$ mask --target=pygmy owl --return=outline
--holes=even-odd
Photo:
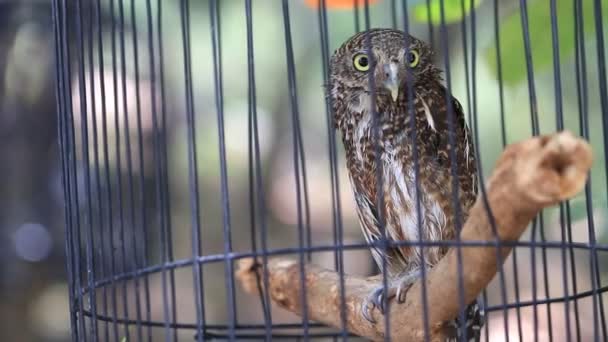
[[[331,72],[327,92],[332,108],[335,127],[341,131],[350,181],[356,202],[356,208],[364,237],[369,243],[380,242],[384,233],[388,241],[428,241],[451,240],[455,238],[457,216],[462,224],[477,196],[477,172],[473,145],[460,103],[448,93],[442,83],[441,72],[433,63],[433,51],[427,44],[401,31],[390,29],[373,29],[353,36],[334,52],[330,62]],[[385,247],[372,247],[372,254],[381,271],[386,273],[389,287],[380,286],[370,293],[363,305],[362,312],[366,319],[373,321],[368,310],[378,307],[384,314],[383,297],[390,298],[394,296],[400,302],[405,301],[405,292],[420,275],[422,264],[431,269],[447,252],[447,246],[419,246],[403,244]],[[465,328],[469,337],[477,335],[483,322],[483,315],[476,300],[466,308],[466,322],[460,323],[456,318],[451,324]]]

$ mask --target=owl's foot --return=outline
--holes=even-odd
[[[382,285],[376,287],[370,292],[366,298],[362,303],[362,314],[365,318],[367,320],[372,323],[377,323],[372,317],[370,311],[377,307],[383,315],[385,311],[384,298],[386,297],[387,301],[396,295],[397,289],[389,284],[387,284],[387,289]]]
[[[371,316],[371,310],[377,307],[384,316],[386,309],[384,298],[386,297],[386,303],[390,299],[396,296],[397,302],[401,303],[405,302],[407,292],[419,276],[419,272],[415,272],[400,277],[389,282],[386,289],[383,285],[378,286],[373,289],[362,303],[362,314],[366,320],[372,323],[377,323]]]

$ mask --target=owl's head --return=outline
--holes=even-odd
[[[330,62],[331,73],[327,91],[331,100],[336,102],[335,110],[349,111],[348,109],[357,108],[357,104],[363,105],[367,96],[371,94],[369,78],[371,73],[374,84],[377,102],[386,103],[407,100],[407,89],[414,89],[419,85],[430,85],[434,81],[440,80],[440,70],[433,65],[433,51],[426,43],[401,31],[392,29],[372,29],[354,35],[335,51]],[[368,47],[368,35],[370,44]]]

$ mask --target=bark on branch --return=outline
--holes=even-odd
[[[566,131],[552,135],[536,137],[508,146],[498,161],[494,171],[487,184],[487,195],[500,241],[516,241],[522,234],[530,221],[541,209],[572,197],[583,188],[592,162],[592,154],[589,144]],[[458,265],[456,248],[452,248],[440,262],[427,273],[426,282],[430,336],[432,341],[442,341],[445,337],[445,322],[457,316],[459,305]],[[311,264],[304,265],[308,313],[309,319],[336,327],[341,327],[340,274]],[[370,290],[381,282],[377,276],[368,278],[345,276],[346,320],[346,329],[355,334],[375,340],[384,340],[384,317],[375,309],[372,313],[374,319],[379,323],[373,324],[364,319],[360,311],[361,303]],[[302,313],[300,271],[300,263],[289,259],[277,258],[269,261],[265,267],[269,277],[269,296],[279,306],[297,314]],[[462,278],[465,292],[465,302],[471,302],[487,286],[499,269],[496,247],[461,247],[463,270]],[[423,308],[421,281],[417,281],[410,289],[404,304],[390,303],[389,312],[391,338],[395,341],[419,341],[424,339]],[[486,208],[480,197],[472,208],[461,233],[461,241],[496,241]],[[242,259],[236,274],[247,292],[258,293],[257,279],[261,279],[264,265],[253,259]],[[501,247],[502,261],[510,254],[511,248]]]

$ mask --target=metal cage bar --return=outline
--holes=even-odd
[[[65,207],[65,247],[72,341],[133,341],[318,339],[349,340],[357,338],[347,331],[345,277],[339,280],[341,328],[330,328],[308,320],[308,293],[301,291],[301,317],[288,322],[270,301],[268,272],[257,278],[259,297],[244,296],[235,278],[236,264],[252,256],[265,265],[271,257],[290,256],[300,261],[299,280],[306,281],[304,264],[330,254],[330,265],[343,276],[355,251],[383,250],[400,246],[420,250],[423,280],[428,272],[424,250],[437,247],[475,247],[494,247],[501,261],[500,247],[513,247],[511,260],[497,265],[498,275],[483,296],[487,321],[482,334],[486,340],[501,334],[505,339],[546,338],[551,341],[605,340],[608,336],[604,302],[606,270],[601,264],[608,254],[608,236],[596,216],[607,209],[603,199],[591,185],[605,183],[608,125],[602,1],[596,0],[590,5],[578,0],[571,2],[572,27],[563,22],[564,1],[549,0],[550,25],[545,36],[551,43],[551,71],[540,69],[534,45],[536,1],[462,1],[457,5],[461,18],[455,26],[446,1],[354,1],[348,13],[332,11],[335,1],[321,0],[304,14],[304,2],[284,1],[271,6],[248,0],[229,2],[154,1],[98,0],[53,0],[58,136]],[[525,95],[532,136],[547,130],[543,119],[555,120],[555,131],[575,126],[583,138],[601,144],[604,166],[594,169],[581,199],[560,203],[556,210],[546,210],[533,220],[529,238],[517,242],[495,241],[463,242],[458,234],[450,241],[424,241],[421,201],[415,204],[419,240],[390,242],[383,210],[376,212],[382,238],[369,243],[351,242],[351,203],[343,199],[345,163],[334,124],[331,96],[313,96],[305,90],[311,79],[329,90],[332,48],[354,33],[385,26],[422,36],[440,55],[435,62],[444,72],[449,146],[456,146],[455,109],[450,96],[460,91],[474,141],[479,184],[483,184],[488,171],[487,129],[494,129],[498,147],[503,148],[513,139],[509,97],[522,96],[509,88],[502,24],[505,15],[516,16],[521,37]],[[377,112],[375,78],[368,73],[375,148],[377,207],[384,207],[384,177],[379,140],[382,130]],[[448,152],[456,232],[463,226],[465,214],[459,204],[459,181],[455,148]],[[495,49],[496,76],[491,92],[481,87],[484,57],[480,51],[488,46]],[[414,162],[415,196],[421,191],[415,108],[408,106]],[[486,127],[484,95],[496,98],[496,127]],[[327,235],[318,232],[319,203],[327,199]],[[550,87],[556,116],[549,118],[539,105]],[[274,184],[276,168],[290,170],[289,186]],[[460,321],[465,321],[464,287],[460,279]],[[273,24],[276,37],[262,37],[256,30],[267,30]],[[486,190],[479,186],[479,198],[489,212]],[[370,35],[365,35],[366,51],[374,63]],[[422,314],[429,341],[427,302]],[[391,341],[389,319],[385,319],[385,339]],[[276,96],[275,108],[268,109],[268,96]],[[245,152],[242,158],[232,156],[241,144]],[[414,90],[410,83],[408,104],[414,104]],[[560,262],[559,276],[555,276],[554,255]],[[564,55],[563,47],[573,44],[572,55]],[[385,271],[382,278],[385,289],[391,283]],[[466,331],[461,328],[459,341],[467,341]],[[427,297],[427,287],[412,295]],[[563,32],[572,33],[572,41],[565,42]],[[230,29],[238,20],[242,32]],[[576,231],[584,224],[586,238]],[[323,138],[311,138],[315,128]],[[289,216],[289,223],[281,222],[281,214]],[[276,45],[272,55],[267,50],[271,43]],[[387,269],[386,257],[378,268]],[[595,118],[592,106],[601,112]],[[274,146],[269,155],[268,139]],[[242,170],[243,183],[236,180]]]

